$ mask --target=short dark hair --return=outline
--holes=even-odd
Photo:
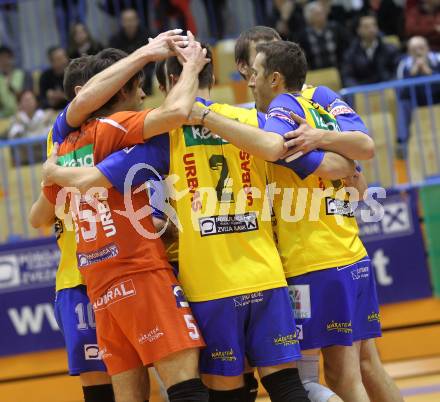
[[[264,68],[266,76],[267,75],[276,71],[284,77],[285,85],[288,90],[294,91],[301,90],[306,78],[307,70],[307,61],[303,50],[297,43],[285,41],[279,41],[272,43],[262,43],[256,46],[257,54],[262,52],[265,56]]]
[[[114,64],[118,61],[124,58],[129,54],[121,50],[113,48],[106,48],[95,55],[92,60],[90,64],[90,69],[91,77],[99,73]],[[135,84],[143,82],[144,76],[143,70],[139,70],[124,86],[123,89],[130,91],[132,90]],[[118,100],[119,96],[119,92],[113,96],[102,108],[108,109],[114,105]]]
[[[355,21],[356,25],[355,24],[356,28],[359,28],[361,23],[364,18],[373,18],[376,22],[377,24],[377,16],[374,12],[370,11],[367,12],[363,13],[358,16]]]
[[[267,42],[271,42],[275,40],[281,40],[279,33],[274,29],[270,27],[264,26],[255,26],[241,33],[236,42],[235,47],[235,59],[236,63],[240,62],[244,62],[249,66],[249,55],[250,57],[249,47],[251,42],[257,42],[262,41]]]
[[[48,48],[47,53],[47,57],[51,60],[53,55],[56,51],[61,49],[61,50],[65,51],[65,49],[63,47],[59,46],[52,46]]]
[[[75,91],[75,87],[84,85],[92,76],[90,65],[94,56],[86,55],[75,59],[71,60],[69,64],[66,68],[64,73],[63,86],[66,97],[69,102],[76,96]]]
[[[3,54],[10,55],[8,56],[13,57],[14,55],[14,54],[11,48],[10,48],[6,46],[0,46],[0,55]]]
[[[166,60],[156,63],[156,67],[155,71],[157,80],[162,87],[166,88],[166,84],[167,76],[173,75],[176,76],[180,76],[183,68],[179,61],[178,61],[177,57],[171,57]],[[207,44],[201,43],[202,48],[207,49],[206,57],[212,60],[208,63],[207,63],[199,74],[199,89],[211,88],[214,84],[213,71],[212,56],[212,52],[210,48]]]

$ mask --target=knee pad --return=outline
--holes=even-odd
[[[248,392],[245,386],[237,389],[224,391],[220,391],[211,389],[209,389],[209,402],[240,402],[247,401]]]
[[[115,402],[113,389],[111,384],[101,384],[103,385],[84,386],[83,388],[84,402]]]
[[[202,381],[198,378],[192,378],[194,379],[187,380],[174,385],[168,388],[167,392],[168,396],[170,402],[209,402],[209,393],[207,388],[203,385]]]
[[[255,402],[258,394],[258,382],[253,373],[245,373],[244,376],[245,388],[247,393],[247,397],[242,401],[251,402]]]
[[[272,402],[289,402],[293,401],[298,402],[310,402],[299,375],[298,369],[294,368],[287,368],[263,377],[261,381],[268,393]]]

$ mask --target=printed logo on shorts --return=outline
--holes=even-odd
[[[183,290],[180,285],[172,285],[173,294],[174,294],[176,300],[176,304],[178,308],[185,308],[189,307],[189,305]]]
[[[97,344],[84,344],[84,348],[85,360],[102,360],[102,357]]]
[[[295,319],[306,319],[311,318],[311,312],[310,289],[310,285],[289,285],[289,295],[294,312]]]
[[[105,308],[112,304],[136,295],[136,292],[133,281],[129,279],[113,286],[108,289],[106,293],[102,296],[97,298],[93,305],[94,312]]]
[[[156,341],[163,336],[164,336],[164,331],[163,333],[157,325],[155,328],[146,333],[139,335],[138,340],[139,344],[143,344],[147,342],[151,343]]]
[[[295,333],[291,334],[284,335],[280,335],[277,337],[273,338],[274,345],[277,346],[287,346],[299,344],[298,336],[298,332],[296,328]]]
[[[352,328],[352,324],[351,320],[348,322],[338,322],[333,320],[329,323],[328,323],[326,327],[328,332],[332,332],[343,333],[349,334],[353,332]]]
[[[367,316],[368,322],[379,322],[380,324],[380,313],[378,312],[373,312]]]
[[[77,260],[79,268],[85,267],[95,263],[98,263],[103,261],[117,256],[119,252],[117,245],[112,243],[98,250],[88,253],[77,253]]]
[[[365,279],[369,278],[369,266],[364,266],[366,267],[362,267],[356,268],[351,271],[352,279],[355,280]]]
[[[253,304],[261,302],[265,299],[264,298],[263,292],[255,292],[253,293],[237,296],[233,298],[235,307],[244,307],[250,304]]]
[[[223,351],[219,351],[217,348],[214,352],[211,352],[211,359],[213,360],[217,360],[225,362],[237,361],[237,358],[233,349],[231,347],[231,349]]]

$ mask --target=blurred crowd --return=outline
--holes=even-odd
[[[346,87],[440,73],[440,0],[249,0],[257,14],[254,20],[261,24],[275,27],[284,38],[300,43],[306,53],[310,69],[337,68],[340,74],[342,85]],[[96,53],[106,46],[118,48],[130,53],[144,43],[148,37],[160,31],[177,26],[197,32],[197,22],[190,10],[191,0],[150,0],[154,7],[155,17],[153,26],[146,26],[140,21],[151,21],[151,7],[138,7],[149,2],[130,0],[105,0],[102,6],[106,12],[119,18],[119,31],[109,35],[108,43],[101,43],[93,38],[85,22],[86,0],[54,0],[61,44],[46,51],[49,67],[38,76],[22,70],[12,47],[0,46],[0,118],[12,118],[12,123],[3,136],[11,138],[44,133],[51,123],[54,111],[61,109],[67,104],[63,93],[63,79],[64,69],[72,58]],[[214,41],[224,38],[226,0],[202,0],[210,16],[214,18],[209,24],[210,34]],[[1,12],[10,12],[16,5],[16,1],[7,1],[0,4]],[[151,93],[151,68],[146,68],[145,92]],[[440,102],[440,88],[433,87],[433,103]],[[421,91],[416,94],[418,104],[426,104],[426,95]],[[2,36],[0,31],[1,42],[7,43]],[[402,99],[409,94],[401,93]]]

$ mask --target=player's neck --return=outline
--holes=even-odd
[[[201,89],[199,88],[197,92],[197,97],[199,97],[203,99],[208,100],[210,99],[210,90],[209,88],[205,88]]]

